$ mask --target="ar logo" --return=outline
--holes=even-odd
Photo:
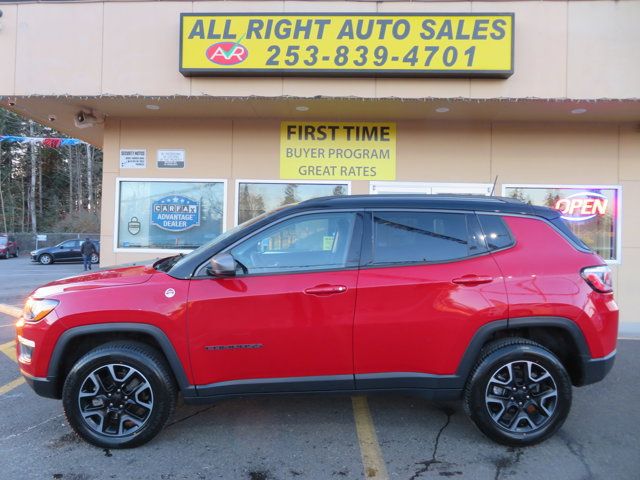
[[[235,65],[244,61],[248,55],[248,50],[244,46],[237,42],[219,42],[208,47],[206,51],[206,56],[209,61],[219,65]]]

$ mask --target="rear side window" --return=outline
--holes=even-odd
[[[486,243],[489,250],[497,250],[509,247],[516,243],[501,216],[495,215],[478,215],[479,220],[484,234]]]
[[[375,212],[373,216],[373,264],[377,265],[405,263],[439,262],[459,259],[483,252],[483,246],[476,241],[476,237],[470,229],[473,216],[461,213],[419,212]]]

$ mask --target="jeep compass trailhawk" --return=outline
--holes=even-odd
[[[436,399],[462,398],[466,412],[485,435],[503,444],[521,446],[543,441],[559,429],[569,413],[573,387],[600,381],[614,365],[619,310],[613,297],[610,271],[604,261],[571,233],[555,210],[497,197],[379,195],[315,198],[256,218],[229,231],[187,255],[164,258],[151,265],[117,268],[53,282],[32,292],[17,327],[17,352],[22,373],[38,395],[61,399],[69,423],[80,436],[98,446],[110,448],[139,446],[153,438],[172,415],[179,392],[186,402],[208,402],[241,395],[399,391]]]

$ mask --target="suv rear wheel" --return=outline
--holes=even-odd
[[[540,442],[552,435],[562,426],[570,410],[572,395],[572,388],[570,378],[563,365],[553,353],[537,343],[521,338],[509,338],[489,344],[483,351],[477,364],[466,385],[464,397],[464,406],[467,413],[482,432],[494,441],[511,446],[526,446]]]
[[[94,445],[105,448],[126,448],[142,445],[157,435],[175,409],[177,393],[175,383],[168,367],[162,356],[155,350],[143,344],[132,342],[111,342],[91,350],[77,361],[69,373],[63,387],[62,398],[65,414],[72,428],[83,438]]]

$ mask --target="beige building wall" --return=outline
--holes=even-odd
[[[640,322],[634,312],[640,311],[640,297],[636,293],[636,273],[640,266],[640,170],[640,132],[637,125],[544,123],[440,122],[398,121],[397,126],[397,181],[462,182],[492,183],[497,174],[499,193],[503,183],[592,184],[622,185],[622,264],[613,266],[618,301],[622,307],[622,321],[627,322]],[[236,179],[279,180],[279,119],[265,120],[244,119],[234,120],[194,119],[164,120],[110,119],[106,125],[105,142],[101,253],[103,266],[124,263],[159,256],[137,252],[114,252],[115,186],[117,177],[140,178],[219,178],[228,180],[226,212],[226,229],[234,225]],[[180,148],[185,150],[187,167],[182,171],[160,170],[155,167],[156,149]],[[119,170],[119,148],[147,148],[147,169]],[[351,188],[352,194],[369,193],[369,181],[354,181]]]
[[[392,97],[418,98],[431,97],[456,98],[589,98],[640,98],[640,65],[630,59],[637,58],[640,41],[640,1],[507,1],[503,2],[301,1],[280,1],[225,1],[73,2],[1,3],[0,53],[3,59],[0,71],[0,95],[114,95],[179,96],[193,95],[256,96],[276,97],[284,95],[306,97],[317,96],[385,98]],[[178,72],[179,12],[244,12],[248,10],[268,12],[496,12],[515,12],[515,74],[507,80],[479,79],[269,78],[185,78]]]

